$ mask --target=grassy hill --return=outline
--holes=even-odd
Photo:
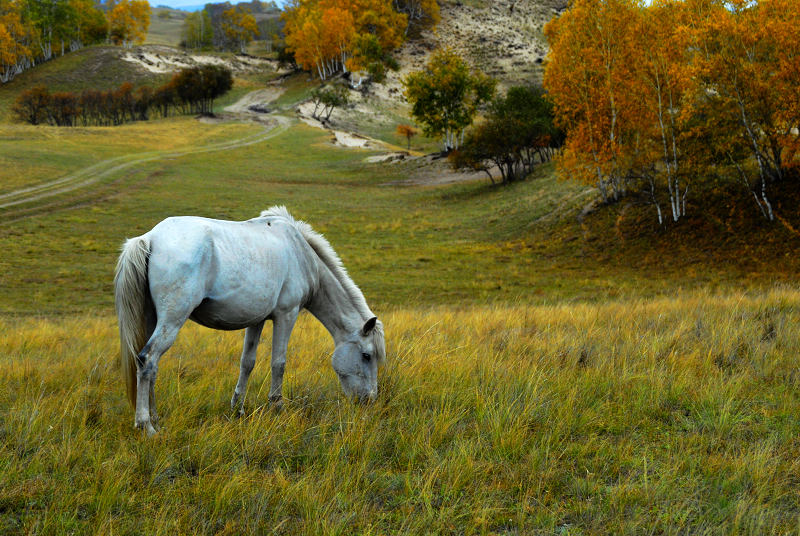
[[[178,46],[181,40],[181,35],[183,24],[188,12],[180,10],[163,7],[154,7],[151,12],[150,24],[146,38],[144,43],[159,45]]]
[[[115,88],[124,82],[132,82],[135,86],[144,85],[159,85],[168,79],[169,75],[149,73],[129,62],[119,60],[123,52],[121,47],[106,45],[95,45],[72,52],[24,72],[0,88],[0,124],[12,121],[11,107],[17,95],[24,90],[37,86],[44,86],[52,92],[59,91],[79,91],[86,88],[103,89]]]

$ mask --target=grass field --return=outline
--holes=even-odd
[[[784,223],[772,226],[726,215],[748,211],[723,204],[682,225],[654,231],[650,209],[631,201],[576,217],[593,196],[583,185],[558,180],[548,164],[527,180],[500,189],[479,181],[440,187],[411,187],[401,182],[418,171],[418,163],[365,164],[372,152],[332,147],[328,134],[284,115],[280,125],[204,122],[182,118],[104,128],[27,127],[0,118],[0,206],[12,191],[71,176],[92,180],[68,191],[0,209],[0,503],[0,534],[304,534],[800,534],[800,405],[798,256],[800,216],[789,200],[775,206]],[[111,282],[119,244],[171,215],[191,214],[230,219],[249,219],[271,204],[284,204],[327,236],[386,327],[388,358],[375,405],[354,405],[343,399],[328,360],[333,344],[318,322],[303,314],[290,344],[283,411],[267,407],[269,329],[251,380],[245,418],[234,419],[228,405],[237,374],[242,335],[186,326],[161,363],[158,390],[164,429],[152,440],[137,434],[115,362],[118,349]],[[81,52],[34,69],[0,91],[0,105],[41,77],[53,76]],[[277,104],[288,109],[311,87],[297,76]],[[221,106],[260,84],[257,77],[244,77]]]
[[[194,534],[698,534],[796,534],[800,528],[798,485],[800,478],[800,403],[797,362],[800,343],[796,290],[720,296],[700,292],[653,300],[615,300],[596,305],[438,307],[426,310],[399,308],[385,315],[389,360],[381,373],[379,402],[364,407],[343,400],[327,357],[332,348],[326,332],[307,314],[301,318],[290,347],[284,410],[266,407],[269,382],[264,354],[251,379],[245,418],[233,418],[228,403],[235,381],[242,335],[187,327],[160,367],[159,397],[164,429],[152,440],[137,434],[112,358],[116,353],[115,324],[110,316],[2,321],[0,325],[0,405],[3,409],[0,448],[0,528],[3,533]]]

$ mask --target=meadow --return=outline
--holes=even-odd
[[[559,179],[548,164],[525,181],[500,189],[481,181],[432,188],[403,183],[420,172],[419,163],[369,164],[364,160],[376,152],[331,146],[330,135],[284,114],[281,125],[233,122],[205,123],[188,117],[119,126],[64,129],[0,123],[0,196],[100,166],[86,185],[0,210],[0,523],[3,534],[306,534],[794,534],[800,532],[798,355],[797,220],[738,233],[737,222],[719,219],[720,235],[691,234],[686,226],[654,231],[647,209],[627,203],[578,218],[591,195],[583,185]],[[268,406],[270,329],[266,329],[242,419],[228,405],[237,375],[242,336],[188,325],[161,362],[158,391],[163,430],[150,440],[137,433],[116,364],[118,348],[111,282],[118,249],[125,237],[142,234],[166,216],[184,214],[244,220],[273,204],[284,204],[327,236],[386,328],[388,360],[380,375],[378,402],[359,406],[344,399],[329,363],[332,341],[311,316],[302,315],[290,344],[282,411]],[[3,88],[0,104],[59,64],[53,61]],[[286,110],[308,93],[309,85],[293,78],[277,105]],[[231,100],[259,83],[240,78]]]
[[[688,534],[797,534],[800,467],[798,372],[797,290],[778,289],[765,293],[722,295],[699,293],[649,300],[616,300],[600,304],[507,305],[394,310],[385,314],[389,359],[380,376],[380,397],[373,405],[355,405],[339,396],[338,381],[328,363],[331,344],[326,331],[308,315],[302,316],[291,343],[285,388],[287,399],[281,412],[268,406],[269,376],[263,352],[250,383],[246,415],[236,419],[228,404],[235,381],[242,335],[186,327],[162,364],[158,387],[163,429],[151,440],[137,432],[112,358],[117,351],[114,319],[108,315],[58,319],[7,319],[0,326],[0,363],[2,422],[0,452],[0,531],[5,533],[192,534]]]

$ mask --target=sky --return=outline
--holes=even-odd
[[[212,0],[208,1],[204,0],[148,0],[153,7],[160,5],[164,5],[180,9],[191,7],[198,9],[202,8],[207,3],[213,3],[222,2],[226,0]],[[278,5],[282,7],[286,0],[274,0]],[[231,4],[235,4],[242,0],[229,0]],[[243,0],[246,1],[250,0]]]

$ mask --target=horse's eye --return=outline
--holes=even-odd
[[[370,354],[366,353],[362,353],[361,356],[364,361],[369,362],[371,358]]]

